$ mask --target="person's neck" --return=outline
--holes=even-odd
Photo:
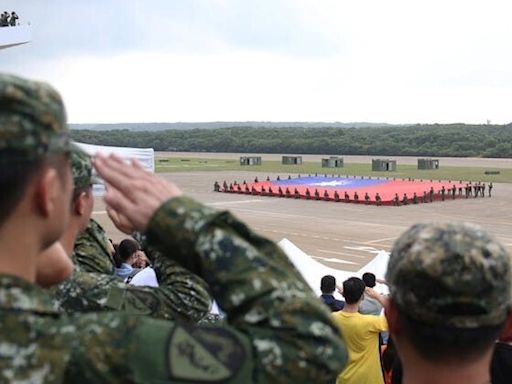
[[[36,259],[41,251],[41,245],[35,235],[37,232],[30,228],[26,228],[26,219],[23,226],[18,225],[16,218],[11,218],[0,227],[0,274],[16,276],[30,282],[35,282],[36,276]]]
[[[357,313],[359,310],[359,302],[353,304],[349,304],[345,303],[345,304],[342,311],[349,313]]]
[[[478,359],[468,363],[463,363],[459,361],[449,361],[436,363],[427,361],[417,356],[412,356],[408,354],[401,355],[403,367],[403,384],[491,384],[490,371],[490,365],[492,354],[492,350],[488,350],[483,356]]]
[[[81,224],[71,217],[67,230],[61,238],[61,243],[67,255],[71,256],[73,254],[75,241],[77,236],[81,230]]]

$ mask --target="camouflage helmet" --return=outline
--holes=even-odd
[[[502,246],[478,226],[470,224],[432,224],[416,224],[408,230],[395,242],[390,257],[386,278],[389,284],[391,297],[396,306],[417,321],[428,324],[442,324],[460,328],[474,328],[485,326],[499,325],[506,319],[510,303],[512,278],[510,257]]]
[[[74,189],[77,190],[81,188],[85,188],[91,185],[97,181],[93,174],[93,170],[90,156],[76,144],[72,142],[71,147],[71,163],[72,173],[74,184]]]
[[[69,152],[69,133],[66,121],[65,109],[61,97],[52,87],[45,83],[25,79],[12,75],[0,74],[0,152],[7,153],[14,159],[25,160],[35,160],[43,157],[47,154]]]

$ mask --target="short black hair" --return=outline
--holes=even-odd
[[[336,281],[335,277],[330,275],[326,275],[322,277],[320,287],[322,293],[325,294],[329,294],[335,291]]]
[[[362,275],[362,279],[366,286],[371,288],[375,287],[376,283],[376,277],[373,273],[367,272]]]
[[[140,250],[140,246],[138,242],[132,239],[127,238],[121,241],[118,246],[116,250],[115,259],[117,268],[121,267],[121,264],[125,262],[136,252]]]
[[[428,361],[435,362],[444,362],[456,360],[470,362],[481,354],[483,350],[491,348],[494,344],[502,330],[505,322],[492,326],[485,326],[474,328],[462,328],[441,324],[434,325],[424,323],[413,318],[404,310],[398,308],[399,319],[398,321],[404,336],[411,344],[417,353]]]
[[[42,160],[26,161],[12,160],[8,154],[1,153],[0,156],[0,188],[1,192],[0,205],[0,225],[4,223],[10,216],[16,208],[22,197],[31,179],[40,168],[42,164]]]
[[[363,294],[366,287],[364,282],[359,278],[355,277],[351,277],[343,282],[343,295],[347,304],[354,304],[358,302]]]

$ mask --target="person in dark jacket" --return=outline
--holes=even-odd
[[[337,300],[333,295],[336,288],[336,280],[334,276],[329,275],[325,275],[321,280],[321,285],[320,287],[322,294],[320,297],[329,308],[330,308],[331,312],[341,311],[344,307],[345,302],[341,300]]]

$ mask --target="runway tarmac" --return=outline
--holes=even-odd
[[[512,253],[512,184],[495,184],[492,197],[451,200],[430,204],[409,205],[400,207],[384,206],[380,207],[319,201],[310,201],[212,192],[214,181],[251,180],[256,176],[263,180],[268,175],[251,172],[203,172],[158,174],[162,177],[177,184],[185,193],[203,203],[221,210],[229,210],[260,234],[277,241],[286,238],[320,262],[333,268],[356,271],[369,261],[380,250],[390,250],[395,239],[411,225],[418,222],[437,221],[461,222],[466,221],[480,224],[493,235]],[[93,216],[103,225],[112,239],[118,241],[126,236],[116,230],[107,217],[102,199],[97,197]],[[272,178],[278,175],[269,174]]]

